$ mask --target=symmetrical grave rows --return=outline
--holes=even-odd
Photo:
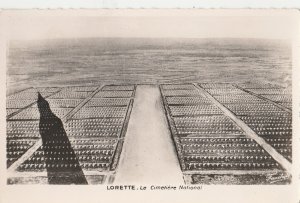
[[[222,179],[224,183],[241,184],[272,184],[273,182],[269,181],[268,175],[285,173],[277,162],[257,143],[253,139],[249,137],[226,115],[208,98],[192,84],[181,85],[165,84],[160,87],[169,124],[181,166],[186,182],[191,183],[219,184]],[[248,93],[229,84],[206,83],[199,85],[212,95],[225,106],[242,118],[247,115],[250,119],[254,116],[261,116],[258,120],[253,119],[258,123],[267,121],[261,117],[280,118],[282,122],[288,121],[289,115],[284,111],[271,104],[266,101]],[[276,139],[272,146],[280,150],[279,148],[287,150],[291,147],[284,142],[290,140]],[[271,124],[263,128],[264,132],[272,132],[273,129],[281,129]],[[274,182],[280,184],[288,182],[288,180]],[[258,84],[252,88],[261,88]],[[288,131],[284,129],[281,133]]]
[[[116,169],[123,143],[123,139],[126,131],[128,120],[132,106],[134,93],[135,89],[135,85],[128,85],[124,86],[104,86],[100,91],[95,87],[65,87],[59,92],[50,96],[48,100],[52,111],[55,114],[60,118],[65,117],[71,111],[73,111],[71,116],[64,124],[64,129],[70,141],[72,147],[79,162],[80,167],[87,173],[87,171],[96,172],[99,180],[95,182],[95,177],[88,182],[99,183],[103,183],[109,176]],[[19,158],[35,143],[40,139],[39,128],[39,114],[36,103],[7,120],[7,138],[8,154],[7,152],[8,167]],[[53,164],[46,163],[45,157],[49,156],[49,151],[52,145],[46,146],[41,145],[31,156],[16,168],[16,172],[22,175],[22,172],[30,172],[45,174],[47,167],[57,168],[78,167],[71,161],[75,157],[70,155],[71,151],[66,150],[63,143],[53,143],[55,146],[55,153],[59,153],[52,158]],[[81,102],[85,102],[83,106],[77,107]],[[91,98],[85,99],[85,98],[93,93]],[[114,97],[112,98],[107,98],[108,95]],[[15,179],[10,181],[15,184]],[[37,182],[43,182],[40,178]]]
[[[38,91],[49,102],[52,112],[64,121],[64,128],[78,161],[76,164],[70,150],[66,150],[63,143],[53,140],[53,145],[39,146],[15,168],[14,172],[24,178],[21,174],[34,174],[35,182],[45,182],[46,169],[50,167],[58,170],[64,168],[81,167],[85,174],[97,174],[88,182],[95,183],[112,182],[122,148],[133,101],[135,89],[135,85],[109,85],[101,88],[94,86],[84,87],[44,88],[30,88],[7,97],[7,165],[9,169],[23,157],[41,139],[39,122],[40,116],[36,103]],[[249,184],[286,184],[290,179],[277,161],[255,141],[251,138],[216,105],[196,86],[192,84],[167,84],[160,86],[163,100],[170,128],[182,170],[187,183],[193,183],[212,184],[216,183]],[[207,83],[198,85],[240,119],[289,161],[292,159],[292,121],[291,114],[283,108],[279,108],[277,104],[291,108],[291,97],[289,92],[279,87],[266,84],[241,84],[237,85],[227,84]],[[45,161],[54,145],[56,155],[51,154],[50,163]],[[18,183],[18,179],[8,179],[8,183]],[[288,177],[274,181],[273,176]]]
[[[205,88],[205,85],[200,84],[205,90],[241,119],[260,136],[268,143],[287,159],[290,161],[292,160],[292,126],[291,119],[292,121],[291,113],[278,107],[268,100],[263,98],[267,98],[275,102],[282,101],[286,101],[287,95],[285,95],[287,90],[268,84],[264,85],[246,84],[239,84],[239,86],[232,85],[227,87],[223,95],[212,93],[211,88]],[[246,91],[242,94],[231,94],[225,93],[231,91],[243,91],[243,87]],[[256,94],[263,96],[262,98],[257,98]]]

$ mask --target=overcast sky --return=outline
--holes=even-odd
[[[263,9],[254,11],[229,10],[225,11],[212,10],[206,11],[202,10],[166,11],[161,10],[151,11],[127,11],[110,10],[100,11],[94,10],[81,12],[75,11],[64,12],[60,11],[38,11],[40,12],[25,11],[17,13],[6,13],[6,34],[11,39],[37,39],[60,38],[110,37],[167,37],[190,38],[254,38],[289,39],[295,37],[298,22],[295,16],[299,14],[299,12],[288,10],[282,11],[278,10],[268,11]]]

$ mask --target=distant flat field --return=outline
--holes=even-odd
[[[95,38],[91,39],[65,39],[30,41],[11,41],[8,48],[7,93],[10,94],[18,90],[31,86],[99,85],[104,83],[113,84],[123,83],[146,84],[197,82],[260,82],[277,84],[285,86],[291,86],[292,70],[291,46],[287,42],[278,40],[248,39],[148,39],[126,38]]]

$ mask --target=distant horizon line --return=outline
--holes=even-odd
[[[221,39],[226,40],[224,39],[239,40],[257,40],[282,41],[290,41],[290,39],[288,38],[264,38],[244,37],[72,37],[68,38],[64,37],[60,38],[59,37],[57,38],[47,38],[27,39],[10,39],[7,41],[36,41],[55,40],[72,40],[91,39],[174,39],[180,39],[199,40],[206,40]]]

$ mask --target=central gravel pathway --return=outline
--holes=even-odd
[[[137,85],[135,100],[129,122],[122,153],[121,156],[115,179],[114,184],[128,183],[135,184],[184,184],[183,177],[178,161],[176,153],[168,126],[166,117],[164,111],[160,93],[158,86],[152,85]]]

